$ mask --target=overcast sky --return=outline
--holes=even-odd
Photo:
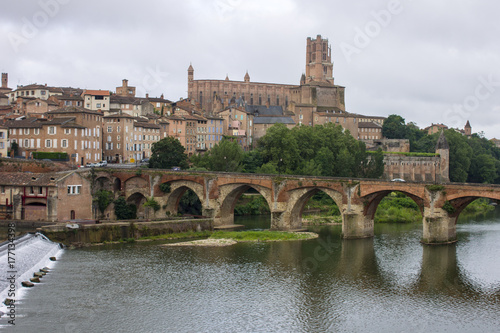
[[[9,73],[9,87],[34,83],[115,91],[125,77],[138,91],[138,95],[163,96],[174,101],[187,96],[187,68],[191,62],[195,70],[195,79],[223,79],[228,75],[231,80],[242,80],[247,70],[253,82],[297,84],[305,71],[305,53],[306,39],[319,34],[328,39],[332,47],[335,83],[346,87],[346,110],[354,113],[383,116],[398,114],[424,128],[434,122],[462,128],[469,119],[474,133],[483,131],[487,139],[500,136],[500,2],[488,0],[394,0],[347,1],[333,0],[181,0],[106,1],[84,0],[19,0],[3,2],[0,14],[0,71]]]

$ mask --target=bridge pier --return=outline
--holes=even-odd
[[[354,239],[369,238],[374,236],[374,220],[371,218],[363,214],[363,205],[351,205],[347,211],[342,214],[342,237],[345,239]]]
[[[440,208],[431,209],[426,207],[424,210],[423,225],[423,234],[421,242],[425,244],[435,245],[440,244],[449,244],[457,241],[456,230],[456,217],[450,217],[447,212]]]

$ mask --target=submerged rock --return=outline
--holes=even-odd
[[[29,281],[24,281],[21,283],[23,287],[27,287],[29,288],[34,286],[34,283],[33,283]]]
[[[56,257],[50,257],[49,259],[52,261],[56,261]]]
[[[36,272],[32,275],[34,275],[34,277],[42,278],[44,274],[41,272]]]
[[[30,282],[40,283],[40,278],[38,277],[32,277],[34,278],[30,278]]]
[[[12,300],[14,299],[6,298],[3,303],[8,306],[9,305],[14,303],[16,301]]]

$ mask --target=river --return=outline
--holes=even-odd
[[[0,330],[21,332],[500,332],[500,214],[497,213],[479,221],[463,220],[457,225],[458,243],[444,246],[427,246],[420,244],[421,225],[376,225],[375,238],[345,241],[340,239],[341,226],[316,227],[310,228],[320,233],[320,239],[305,241],[247,244],[239,244],[222,248],[163,248],[154,243],[119,244],[63,251],[48,275],[35,287],[27,290],[17,304],[15,330],[3,317],[0,321]],[[251,227],[258,225],[259,221],[253,221]]]

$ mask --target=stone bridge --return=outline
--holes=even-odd
[[[176,214],[181,197],[189,189],[196,193],[202,204],[203,215],[214,219],[214,226],[234,225],[234,208],[239,197],[249,189],[253,189],[260,193],[268,203],[271,213],[271,230],[294,230],[302,228],[302,213],[307,202],[317,191],[323,191],[333,199],[339,208],[342,216],[342,233],[344,238],[348,239],[373,237],[374,233],[374,216],[378,205],[383,198],[393,191],[402,192],[416,202],[423,216],[423,233],[422,242],[428,244],[442,244],[456,241],[456,224],[459,214],[469,203],[478,198],[487,198],[500,201],[500,185],[454,183],[394,182],[381,180],[278,175],[177,171],[168,171],[153,169],[134,169],[122,170],[107,168],[96,170],[95,188],[102,188],[114,191],[116,196],[124,196],[127,202],[137,205],[139,214],[145,214],[143,203],[149,198],[154,197],[161,207],[155,216],[163,216],[167,213]]]

